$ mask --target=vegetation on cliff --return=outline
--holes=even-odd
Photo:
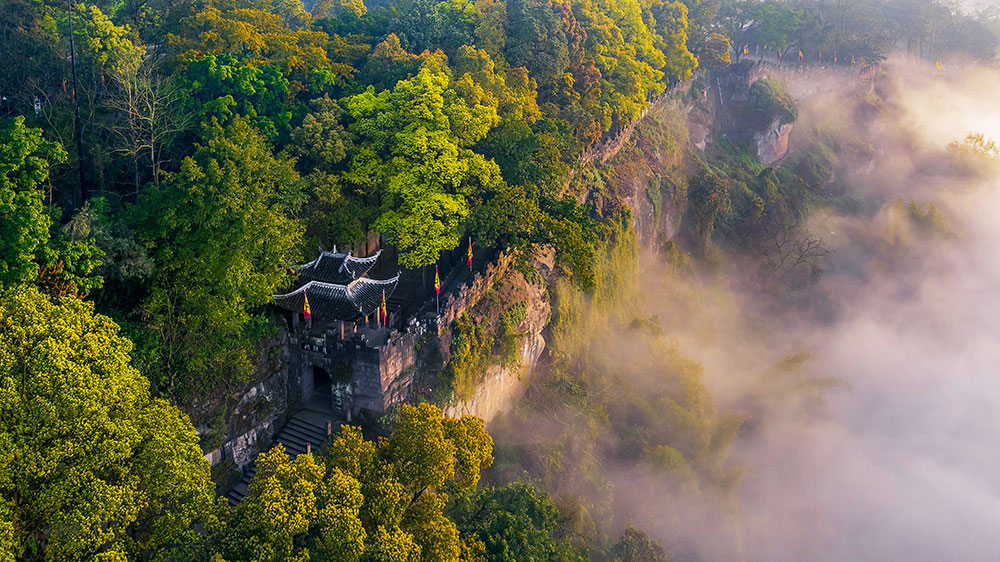
[[[750,54],[846,65],[877,63],[895,46],[934,59],[959,54],[990,61],[996,55],[996,20],[959,12],[938,1],[571,0],[330,2],[259,0],[164,0],[74,3],[71,21],[62,2],[12,0],[0,9],[0,338],[0,560],[143,559],[444,561],[665,559],[664,550],[635,529],[616,512],[615,477],[603,465],[616,462],[672,494],[729,493],[741,477],[727,456],[741,420],[718,412],[702,381],[702,368],[663,336],[660,321],[643,310],[631,201],[649,205],[660,251],[675,274],[748,256],[757,281],[786,295],[813,285],[828,249],[804,224],[815,208],[872,212],[861,196],[837,190],[836,171],[865,161],[873,149],[826,123],[810,124],[797,151],[779,169],[762,165],[743,147],[720,140],[706,153],[691,147],[684,120],[710,121],[705,80],[656,109],[609,165],[580,163],[581,151],[625,128],[671,85]],[[493,461],[492,442],[480,419],[447,419],[427,405],[400,408],[387,439],[365,442],[358,429],[345,428],[325,453],[289,459],[279,448],[262,457],[247,501],[235,510],[217,505],[191,423],[181,409],[247,384],[264,339],[275,332],[265,304],[308,250],[356,241],[373,229],[398,250],[401,267],[425,268],[469,238],[477,248],[508,248],[528,275],[536,249],[554,249],[552,366],[499,432],[495,483],[479,484],[480,472]],[[456,321],[442,378],[457,397],[470,395],[490,364],[516,364],[524,311],[487,305]],[[934,205],[903,200],[884,211],[887,227],[872,253],[903,255],[908,232],[947,237],[950,228]],[[749,89],[749,105],[761,123],[795,121],[798,110],[778,81],[758,80]],[[997,154],[996,146],[981,136],[953,149],[956,168]],[[881,112],[887,104],[872,91],[863,110]]]

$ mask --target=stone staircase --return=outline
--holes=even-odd
[[[286,453],[293,459],[309,450],[316,451],[325,444],[329,437],[328,429],[335,430],[339,428],[339,423],[336,423],[331,412],[321,412],[313,410],[302,410],[293,415],[274,439],[273,445],[280,443],[284,446]],[[255,462],[250,465],[242,480],[233,487],[225,496],[232,507],[239,504],[247,494],[250,483],[256,472]]]

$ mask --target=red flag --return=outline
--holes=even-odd
[[[304,291],[304,308],[303,310],[305,319],[311,328],[311,311],[310,306],[308,302],[308,298],[306,293]]]
[[[472,268],[473,254],[471,236],[469,239],[467,258],[468,265],[470,269]]]
[[[438,267],[436,263],[435,268],[435,272],[434,287],[436,292],[436,296],[439,296],[440,292],[440,282],[438,272]]]

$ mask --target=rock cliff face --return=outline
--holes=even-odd
[[[258,381],[228,395],[219,396],[197,405],[193,416],[200,420],[196,428],[216,483],[224,487],[239,480],[242,468],[249,464],[258,454],[268,449],[274,436],[286,420],[288,413],[288,351],[283,338],[272,340],[263,350],[253,380]]]
[[[768,77],[774,69],[754,64],[748,60],[713,72],[709,78],[714,101],[712,120],[716,136],[729,138],[748,147],[763,164],[770,165],[783,157],[788,151],[788,139],[793,127],[792,123],[782,118],[774,118],[761,121],[758,113],[754,109],[750,93],[755,82]]]
[[[488,422],[498,414],[507,412],[521,396],[525,388],[523,382],[536,366],[545,348],[546,343],[542,333],[549,320],[551,308],[547,292],[543,286],[528,282],[520,273],[513,275],[518,302],[524,302],[526,307],[525,317],[520,326],[522,333],[520,342],[519,365],[515,368],[493,365],[487,369],[486,375],[473,396],[466,400],[459,401],[445,409],[446,414],[453,416],[466,415],[475,415],[483,418]]]
[[[770,165],[779,160],[787,153],[788,147],[788,139],[793,127],[793,123],[784,123],[776,119],[771,124],[764,132],[755,132],[752,139],[755,148],[755,152],[760,162],[766,165]]]

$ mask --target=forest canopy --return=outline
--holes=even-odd
[[[666,559],[663,549],[633,528],[599,554],[586,552],[553,499],[519,474],[507,485],[480,482],[480,473],[493,463],[493,441],[479,418],[447,418],[433,405],[405,406],[394,412],[386,438],[372,442],[347,425],[324,454],[290,457],[279,447],[261,457],[249,494],[238,509],[219,506],[189,413],[206,397],[228,397],[249,383],[279,328],[268,302],[315,250],[377,237],[394,250],[395,264],[430,279],[435,265],[473,247],[485,253],[507,250],[528,275],[531,257],[551,248],[554,267],[576,299],[608,300],[607,277],[622,273],[599,258],[632,217],[586,160],[681,84],[744,59],[868,67],[899,51],[911,59],[996,61],[1000,24],[995,14],[962,11],[941,0],[339,0],[149,0],[105,1],[5,0],[0,7],[0,392],[0,560],[255,560],[462,561]],[[808,203],[805,186],[834,164],[823,146],[781,174],[727,144],[718,158],[691,157],[681,191],[689,209],[686,228],[696,258],[711,257],[713,233],[736,245],[761,246],[798,225]],[[672,355],[662,360],[694,388],[687,402],[644,405],[696,426],[701,438],[685,449],[667,446],[667,435],[642,437],[644,461],[662,467],[713,466],[709,480],[729,482],[722,460],[736,423],[715,418],[694,366]],[[760,123],[790,123],[798,117],[791,96],[778,81],[763,78],[750,87],[748,106]],[[620,366],[604,366],[579,379],[598,388],[616,386]],[[625,427],[631,401],[589,421]],[[550,396],[590,401],[570,376]],[[644,187],[659,220],[665,176]],[[956,150],[998,152],[981,137]],[[571,471],[552,470],[549,478],[566,480]],[[584,306],[566,298],[563,312]],[[670,240],[676,263],[687,260]]]

